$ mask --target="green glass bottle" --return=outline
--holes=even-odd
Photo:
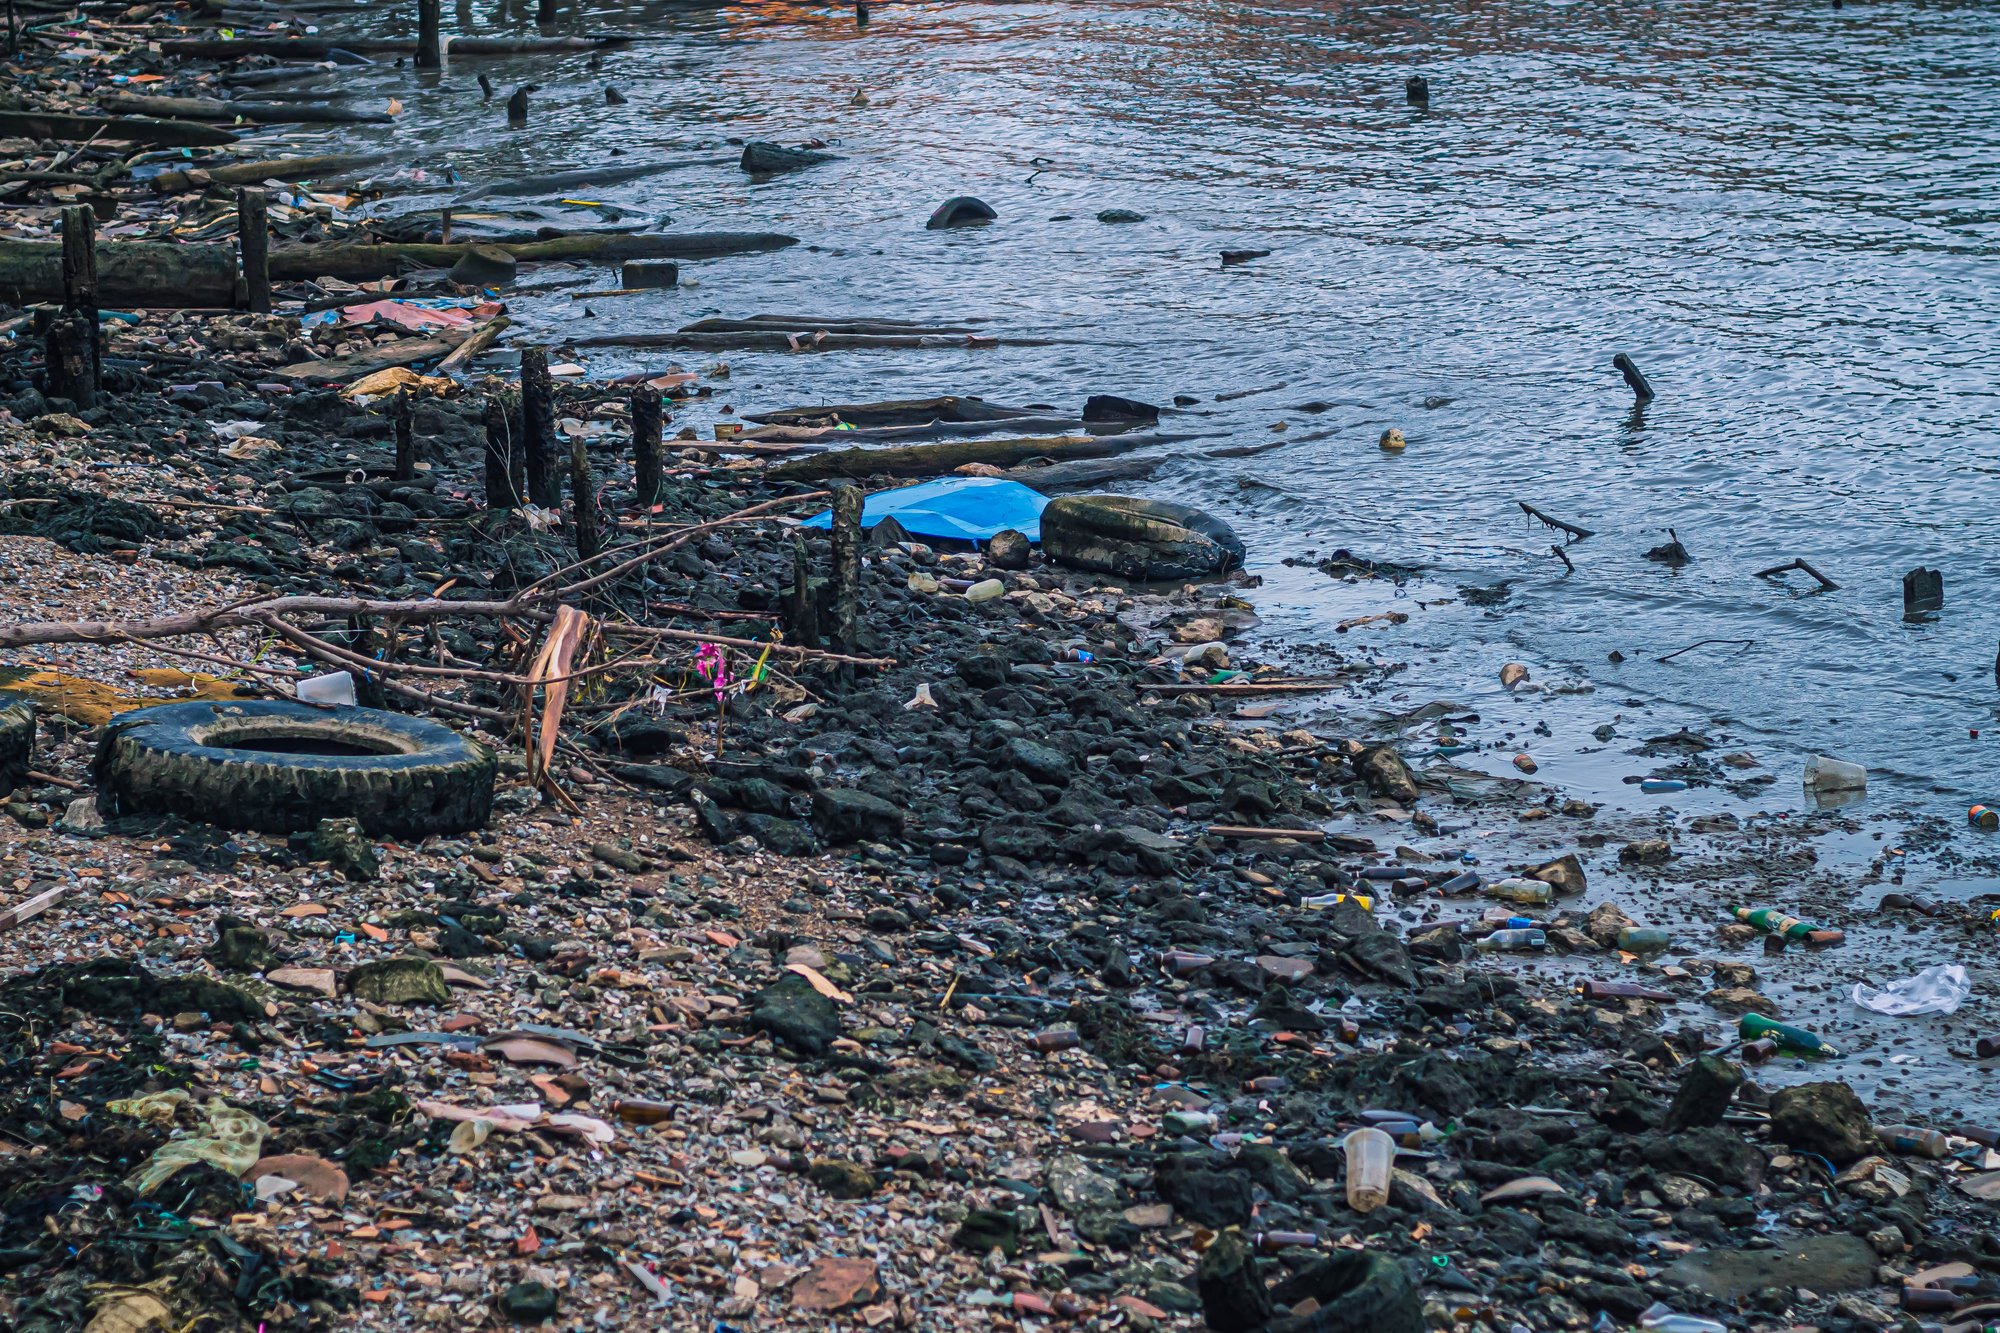
[[[1791,940],[1799,940],[1814,932],[1818,927],[1799,918],[1785,914],[1774,908],[1736,908],[1733,915],[1740,921],[1749,924],[1766,933],[1777,934]]]
[[[1745,1013],[1739,1021],[1739,1035],[1747,1042],[1769,1037],[1783,1052],[1812,1057],[1836,1057],[1840,1052],[1817,1035],[1800,1028],[1781,1023],[1756,1013]]]

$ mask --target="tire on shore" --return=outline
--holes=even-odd
[[[0,691],[0,797],[4,797],[23,782],[30,767],[35,735],[35,710],[31,701]]]
[[[1147,581],[1199,578],[1219,574],[1242,564],[1245,549],[1230,526],[1204,511],[1175,503],[1115,495],[1063,496],[1049,502],[1041,518],[1041,539],[1046,557],[1069,567]]]
[[[324,819],[353,817],[371,834],[410,838],[462,832],[484,825],[490,815],[498,760],[490,749],[433,721],[356,706],[322,710],[288,701],[165,704],[124,714],[108,725],[94,763],[100,806],[107,816],[169,813],[211,824],[270,832],[312,830]]]

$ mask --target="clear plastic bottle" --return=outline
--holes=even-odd
[[[1940,1158],[1948,1156],[1950,1151],[1948,1136],[1937,1130],[1908,1125],[1875,1125],[1875,1133],[1891,1151],[1901,1154]]]
[[[1640,1314],[1639,1327],[1652,1333],[1727,1333],[1727,1326],[1718,1321],[1676,1312],[1662,1303],[1656,1303]]]
[[[1509,877],[1486,887],[1485,891],[1488,896],[1524,905],[1547,905],[1552,901],[1553,891],[1552,886],[1542,881],[1516,877]]]
[[[1346,1193],[1349,1206],[1357,1212],[1367,1214],[1388,1202],[1396,1148],[1394,1138],[1380,1129],[1370,1127],[1353,1130],[1345,1139],[1346,1173]]]
[[[1630,953],[1654,953],[1670,948],[1672,943],[1671,932],[1664,928],[1654,927],[1631,926],[1620,929],[1617,939],[1618,948]]]
[[[1477,948],[1484,952],[1505,951],[1539,950],[1546,947],[1547,941],[1546,933],[1541,929],[1521,928],[1494,931],[1478,941]]]

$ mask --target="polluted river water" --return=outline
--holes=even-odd
[[[2000,889],[1994,854],[1963,813],[1990,790],[2000,615],[1981,589],[1997,557],[1985,490],[1999,438],[2000,287],[1988,281],[2000,226],[1986,188],[2000,163],[2000,110],[1988,95],[2000,20],[1979,6],[1423,6],[948,4],[851,9],[766,4],[560,8],[550,32],[636,31],[642,41],[596,54],[539,54],[420,74],[387,63],[341,68],[313,85],[401,105],[391,126],[259,134],[255,150],[392,150],[375,216],[427,213],[507,178],[671,160],[687,166],[554,198],[482,198],[459,209],[518,208],[551,225],[786,231],[794,249],[685,263],[678,289],[585,299],[607,270],[535,272],[507,294],[519,342],[662,332],[702,318],[779,312],[973,322],[1006,345],[794,354],[589,348],[575,355],[593,379],[679,362],[731,375],[673,417],[705,437],[727,411],[952,393],[1071,410],[1097,391],[1173,406],[1161,426],[1193,437],[1154,451],[1133,489],[1226,515],[1249,545],[1260,651],[1346,672],[1349,695],[1282,704],[1276,722],[1360,716],[1410,740],[1449,716],[1476,747],[1450,764],[1514,784],[1511,803],[1427,839],[1432,856],[1477,846],[1486,868],[1564,852],[1575,831],[1515,818],[1532,793],[1592,802],[1592,892],[1705,948],[1726,906],[1780,906],[1848,930],[1844,950],[1774,960],[1759,989],[1851,1052],[1839,1076],[1917,1117],[2000,1114],[2000,1097],[1966,1082],[1993,933],[1875,913],[1889,889],[1971,903]],[[1843,995],[1947,959],[1971,964],[1975,999],[1953,1019],[1877,1019]],[[1871,788],[1857,806],[1816,812],[1799,779],[1814,752],[1865,765]],[[741,140],[825,144],[833,162],[756,181],[733,164]],[[1677,839],[1665,885],[1625,875],[1615,847],[1634,836]],[[1920,563],[1944,571],[1944,611],[1906,621],[1899,578]],[[953,194],[979,196],[999,214],[988,227],[925,230],[929,210]],[[460,7],[448,31],[534,33],[530,11]],[[1593,531],[1557,553],[1521,502]],[[1659,396],[1636,405],[1611,356],[1632,355]],[[1839,585],[1757,573],[1803,557]],[[1683,1023],[1735,1035],[1714,1007],[1686,1002]],[[1339,551],[1383,576],[1335,576],[1317,564]],[[1701,853],[1703,821],[1735,821],[1726,846]],[[1506,659],[1533,667],[1526,692],[1499,687]],[[1676,567],[1645,556],[1676,537],[1695,558]],[[527,126],[510,126],[504,103],[529,83]],[[1641,793],[1646,774],[1688,778],[1687,791]],[[1766,1082],[1821,1077],[1796,1060]],[[1428,79],[1428,107],[1410,101],[1409,76]],[[1588,974],[1588,958],[1539,964]],[[1532,786],[1509,762],[1534,756]]]
[[[1758,833],[1646,919],[1680,921],[1697,947],[1730,902],[1869,916],[1885,889],[1967,900],[2000,889],[1988,838],[1965,827],[1966,806],[1991,797],[2000,616],[1984,589],[1997,556],[1988,489],[2000,435],[2000,288],[1990,280],[2000,224],[1989,190],[2000,160],[2000,14],[1974,4],[1354,5],[879,5],[863,25],[851,9],[788,5],[563,8],[553,30],[644,33],[625,50],[492,61],[427,77],[388,67],[338,70],[339,87],[403,103],[392,127],[284,137],[299,145],[396,148],[381,216],[436,209],[477,185],[525,175],[677,158],[696,165],[535,204],[560,224],[786,231],[802,242],[790,251],[686,263],[677,290],[579,301],[577,275],[536,275],[508,297],[523,340],[665,331],[705,317],[782,311],[956,322],[1047,345],[798,354],[735,352],[716,397],[675,413],[705,437],[722,410],[951,393],[1073,409],[1092,392],[1181,405],[1162,425],[1192,434],[1128,488],[1222,513],[1248,544],[1262,648],[1379,667],[1339,706],[1396,717],[1445,699],[1479,747],[1454,764],[1514,779],[1513,753],[1533,753],[1538,785],[1599,803],[1610,844],[1725,814]],[[2000,1114],[2000,1097],[1964,1080],[1992,937],[1900,920],[1871,931],[1848,915],[1848,947],[1782,963],[1763,989],[1854,1051],[1838,1076],[1923,1113]],[[1852,979],[1883,982],[1964,952],[1975,998],[1954,1020],[1876,1019],[1842,994]],[[1798,777],[1813,752],[1863,763],[1870,791],[1858,806],[1815,812]],[[836,161],[755,181],[732,162],[742,139],[823,143]],[[678,361],[705,370],[724,356],[596,348],[578,356],[594,379]],[[1495,863],[1555,837],[1506,813],[1464,828]],[[1900,576],[1920,564],[1944,571],[1943,613],[1906,622]],[[929,211],[959,193],[987,200],[999,217],[986,227],[927,232]],[[530,12],[502,7],[446,15],[459,32],[533,32]],[[1597,855],[1590,901],[1643,902],[1647,892]],[[1521,501],[1594,532],[1557,554]],[[1397,576],[1337,579],[1315,565],[1339,550]],[[1659,396],[1640,407],[1611,362],[1632,356]],[[1669,769],[1695,780],[1685,792],[1642,794],[1635,779]],[[530,122],[510,130],[501,102],[530,82]],[[1840,586],[1757,572],[1802,558]],[[1496,672],[1509,659],[1532,665],[1529,691],[1503,691]],[[1695,558],[1673,568],[1644,554],[1675,537]],[[1708,750],[1640,745],[1685,729]],[[1338,621],[1392,611],[1408,616],[1335,633]],[[1429,80],[1428,107],[1405,96],[1410,75]],[[1376,447],[1391,426],[1408,437],[1401,453]],[[1689,1004],[1687,1022],[1718,1027],[1715,1011]]]
[[[2000,615],[1981,589],[1996,556],[1981,497],[1999,441],[2000,296],[1990,279],[2000,220],[1985,190],[2000,162],[2000,119],[1985,88],[2000,51],[2000,18],[1976,5],[1412,6],[1010,5],[878,6],[863,27],[847,9],[784,5],[562,10],[557,31],[614,29],[651,35],[624,51],[483,63],[501,94],[483,102],[466,67],[422,83],[402,70],[341,70],[342,85],[398,96],[394,143],[424,170],[472,182],[652,159],[733,157],[731,140],[826,141],[839,160],[764,182],[712,165],[589,190],[565,220],[789,232],[801,250],[686,264],[682,289],[597,302],[517,301],[522,322],[548,336],[660,331],[704,317],[778,310],[956,320],[1055,346],[732,357],[736,406],[952,392],[1073,407],[1091,392],[1199,400],[1167,426],[1212,436],[1166,452],[1147,489],[1222,511],[1246,536],[1268,624],[1309,635],[1352,613],[1414,611],[1407,626],[1364,630],[1371,649],[1445,655],[1432,678],[1486,681],[1498,644],[1626,694],[1731,717],[1794,763],[1820,749],[1866,764],[1874,781],[1944,810],[1990,796],[1994,674]],[[1283,561],[1339,550],[1421,571],[1408,586],[1344,591]],[[1900,575],[1920,564],[1945,572],[1945,614],[1920,625],[1901,618]],[[996,225],[926,233],[930,209],[961,192],[993,204]],[[1594,530],[1565,569],[1519,500]],[[1610,358],[1633,355],[1660,396],[1637,411]],[[1829,573],[1840,589],[1754,574],[1799,557]],[[605,349],[585,359],[595,377],[672,358]],[[1672,528],[1695,558],[1677,570],[1643,558]],[[508,130],[500,97],[532,80],[530,125]],[[433,208],[463,187],[399,194],[385,212]],[[459,11],[471,31],[533,31],[492,11]],[[1428,109],[1405,101],[1408,74],[1430,80]],[[1464,585],[1505,594],[1485,608],[1452,596]],[[1374,447],[1392,425],[1411,441],[1400,456]],[[1267,257],[1224,267],[1229,249],[1270,249]]]

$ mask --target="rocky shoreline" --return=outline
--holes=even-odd
[[[1367,654],[1251,647],[1257,576],[1132,585],[1012,545],[927,542],[877,526],[848,563],[836,537],[797,527],[847,482],[876,493],[936,471],[1101,486],[1124,447],[1089,404],[1023,408],[1035,434],[938,455],[881,427],[882,473],[799,421],[696,439],[767,409],[717,364],[614,385],[562,378],[538,427],[508,350],[423,375],[501,319],[486,289],[432,269],[381,287],[279,278],[276,314],[131,311],[105,321],[97,403],[61,399],[25,313],[0,364],[0,688],[37,705],[37,746],[0,814],[0,910],[42,903],[0,934],[0,1317],[22,1331],[440,1326],[1349,1329],[1888,1328],[1908,1318],[1977,1327],[2000,1261],[1989,1227],[1996,1136],[1956,1117],[1988,1106],[1933,1078],[1898,1086],[1894,1036],[1810,1065],[1782,1048],[1760,1065],[1717,1034],[1741,1012],[1793,1020],[1846,1048],[1855,1026],[1819,952],[1723,919],[1737,905],[1809,912],[1885,969],[1944,949],[1975,962],[1991,931],[1981,911],[1899,895],[1860,905],[1857,887],[1901,884],[1901,849],[1829,875],[1815,842],[1868,827],[1735,814],[1631,813],[1458,762],[1534,732],[1454,707],[1372,708],[1406,673]],[[492,819],[471,833],[386,839],[341,820],[274,834],[98,804],[108,719],[143,702],[278,696],[348,661],[367,705],[432,712],[498,755]],[[595,626],[542,763],[520,725],[558,675],[530,667],[558,621],[530,593],[642,553],[573,601]],[[1755,795],[1719,739],[1681,731],[1642,742],[1660,775]],[[182,191],[117,197],[112,215],[215,230],[235,187],[183,176]],[[365,607],[151,636],[129,626],[281,597]],[[9,226],[50,235],[90,182],[20,177]],[[98,90],[43,70],[21,82],[39,114],[88,112]],[[1358,1130],[1397,1141],[1383,1202],[1356,1193]],[[523,504],[516,467],[523,434],[559,469],[554,504]],[[358,239],[333,206],[273,220],[299,246]],[[192,96],[241,63],[157,59],[172,96]],[[669,436],[647,462],[640,420],[664,393]],[[1548,695],[1510,670],[1508,707],[1531,719]],[[78,175],[77,154],[35,146],[26,171]],[[427,298],[467,315],[443,337],[411,313]],[[828,321],[687,335],[797,338]],[[19,627],[89,620],[128,626],[62,637]],[[1974,1030],[1942,1025],[1953,1059],[1972,1069]],[[940,421],[945,436],[1003,434],[1007,421]],[[372,301],[393,309],[361,323],[309,318]]]

